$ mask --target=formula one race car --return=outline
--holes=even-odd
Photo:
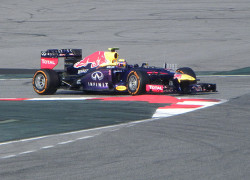
[[[109,48],[109,51],[98,51],[82,59],[82,49],[51,49],[41,52],[41,69],[35,72],[33,79],[33,87],[36,93],[43,95],[48,95],[53,94],[60,88],[64,88],[72,90],[92,91],[113,92],[125,92],[133,95],[137,95],[147,93],[181,93],[204,92],[216,92],[216,84],[200,83],[198,85],[196,75],[192,69],[188,67],[185,67],[174,70],[164,67],[166,68],[151,67],[144,63],[140,66],[138,64],[130,65],[123,59],[118,59],[118,55],[117,51],[120,48]],[[62,64],[62,70],[56,70],[58,65]]]

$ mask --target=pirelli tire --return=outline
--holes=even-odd
[[[147,93],[146,92],[146,84],[150,83],[149,82],[149,78],[146,72],[138,70],[133,70],[128,74],[127,81],[127,87],[129,94],[134,95],[138,95]]]
[[[186,74],[190,76],[195,78],[196,80],[196,74],[195,73],[191,68],[187,67],[183,67],[178,69],[175,71],[182,74]]]
[[[35,92],[40,95],[50,95],[54,94],[57,90],[59,86],[59,82],[60,83],[58,74],[54,70],[48,69],[42,69],[37,71],[36,71],[33,77],[33,87]]]
[[[197,82],[196,74],[195,73],[191,68],[187,67],[183,67],[178,69],[177,68],[176,72],[182,74],[186,74],[194,78],[196,80],[192,81],[182,81],[180,84],[180,88],[181,86],[182,93],[187,94],[191,93],[190,85],[192,84],[196,84]]]

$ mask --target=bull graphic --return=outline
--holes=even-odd
[[[85,67],[89,64],[91,64],[91,68],[95,68],[102,64],[107,63],[107,61],[105,57],[104,51],[98,51],[86,57],[82,60],[74,64],[74,68],[78,68]]]

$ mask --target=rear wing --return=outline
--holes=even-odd
[[[82,49],[49,49],[45,51],[41,51],[41,69],[54,69],[58,64],[62,64],[62,68],[66,63],[66,61],[72,61],[76,62],[82,59]],[[62,57],[62,60],[58,60],[61,59]]]

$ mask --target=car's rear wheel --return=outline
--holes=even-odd
[[[57,90],[59,85],[59,77],[57,73],[53,70],[49,69],[44,69],[36,71],[33,77],[33,86],[34,90],[37,94],[44,95],[50,95],[54,94]]]
[[[130,72],[127,79],[127,87],[129,94],[133,95],[137,95],[142,94],[146,92],[146,85],[149,81],[149,79],[146,73],[142,71],[134,70]]]

